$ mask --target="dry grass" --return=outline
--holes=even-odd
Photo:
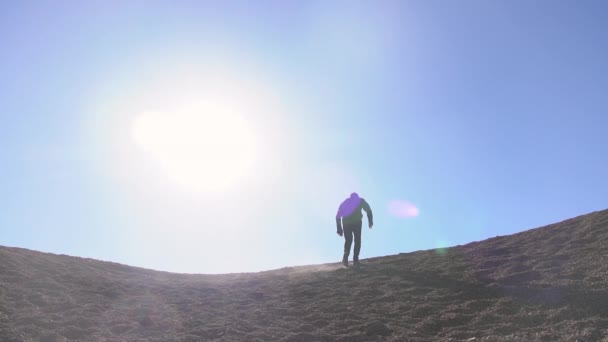
[[[336,264],[289,268],[259,273],[223,275],[186,275],[152,271],[88,259],[42,253],[23,249],[0,247],[0,341],[7,341],[314,341],[608,341],[608,210],[590,214],[538,229],[451,248],[444,253],[425,251],[365,260],[361,269],[343,269]]]

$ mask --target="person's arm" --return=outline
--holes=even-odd
[[[373,225],[373,214],[371,208],[367,202],[363,199],[361,199],[362,203],[362,209],[366,212],[369,225],[370,230],[371,229]]]
[[[342,220],[341,213],[342,205],[341,205],[336,215],[336,222],[337,230],[337,234],[341,236],[343,235]]]

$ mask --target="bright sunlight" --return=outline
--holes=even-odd
[[[213,103],[204,103],[185,109],[180,109],[170,113],[158,112],[144,112],[135,118],[132,128],[132,137],[140,148],[160,166],[170,179],[189,189],[200,191],[220,191],[234,186],[248,174],[255,160],[256,148],[256,140],[251,126],[237,110],[227,105]]]

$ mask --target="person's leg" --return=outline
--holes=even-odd
[[[344,245],[344,250],[343,259],[342,261],[345,266],[348,264],[348,259],[353,239],[353,229],[352,225],[344,225],[343,229],[344,233],[345,242]]]
[[[362,223],[360,220],[352,229],[354,237],[354,253],[353,258],[354,262],[358,263],[361,244]]]

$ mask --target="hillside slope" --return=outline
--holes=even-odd
[[[0,341],[331,341],[608,341],[608,211],[601,211],[525,232],[455,247],[439,252],[431,250],[364,260],[361,269],[343,269],[336,264],[288,268],[260,273],[220,275],[188,275],[159,272],[88,259],[43,253],[17,248],[0,247]]]

